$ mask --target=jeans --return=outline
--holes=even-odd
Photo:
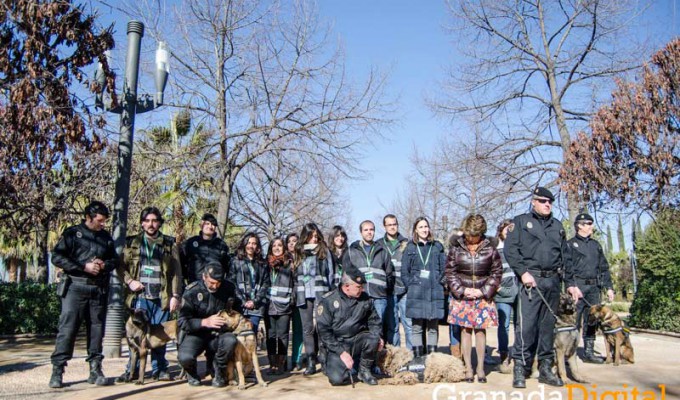
[[[260,321],[262,317],[258,315],[248,315],[247,317],[250,322],[251,322],[253,326],[253,330],[256,334],[258,332],[259,324]]]
[[[499,353],[508,352],[510,323],[510,320],[513,304],[509,303],[503,303],[497,302],[496,306],[498,313],[499,326],[498,329],[498,349]]]
[[[390,301],[395,303],[393,318],[394,318],[394,328],[392,337],[387,336],[389,343],[397,347],[401,345],[399,329],[399,321],[404,329],[406,344],[406,348],[411,351],[413,347],[412,338],[412,322],[411,318],[406,317],[406,304],[407,294],[402,294],[393,296]],[[392,342],[389,342],[390,338]]]
[[[383,324],[383,328],[385,325],[385,313],[387,309],[388,303],[388,302],[387,298],[383,298],[379,299],[374,297],[373,301],[374,307]]]
[[[399,346],[400,338],[398,326],[399,326],[399,312],[397,306],[397,296],[393,295],[389,295],[387,298],[387,306],[384,313],[383,336],[385,339],[385,343]]]
[[[461,334],[461,330],[460,326],[452,324],[449,324],[449,331],[450,345],[458,345],[460,342]],[[446,304],[450,304],[450,300],[452,299],[452,296],[449,296],[449,302]]]

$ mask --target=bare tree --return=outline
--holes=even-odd
[[[182,104],[189,104],[195,119],[216,131],[209,143],[215,168],[214,183],[219,192],[217,217],[223,231],[229,219],[236,186],[240,175],[249,164],[268,154],[286,154],[313,155],[349,177],[360,172],[355,166],[360,145],[377,136],[377,128],[387,121],[384,117],[386,109],[382,94],[385,77],[372,71],[366,81],[359,85],[353,84],[345,74],[342,51],[328,46],[326,32],[321,29],[310,3],[303,1],[293,3],[265,2],[238,0],[219,0],[211,2],[188,0],[171,9],[158,9],[156,2],[129,3],[128,11],[147,22],[150,32],[175,45],[172,50],[177,66],[172,73],[177,101]]]
[[[572,1],[568,0],[450,0],[449,7],[457,25],[453,30],[458,42],[466,45],[462,50],[470,63],[453,67],[441,99],[431,101],[435,110],[444,115],[469,115],[481,123],[481,128],[495,137],[484,150],[482,158],[496,165],[496,171],[505,175],[509,191],[526,193],[539,183],[549,187],[556,186],[557,172],[569,147],[573,130],[583,127],[598,101],[597,85],[606,85],[608,79],[637,67],[640,49],[631,42],[626,29],[635,15],[632,4],[611,0]],[[567,192],[568,213],[573,217],[578,212],[579,204],[574,192]],[[622,50],[621,44],[629,46]]]

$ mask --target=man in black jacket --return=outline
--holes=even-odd
[[[227,362],[232,355],[237,340],[234,334],[230,332],[222,332],[222,327],[228,322],[217,314],[225,309],[229,299],[234,297],[235,286],[225,279],[225,274],[218,262],[213,261],[206,266],[202,274],[202,279],[187,286],[182,298],[182,304],[179,312],[178,325],[186,334],[178,348],[178,361],[187,374],[188,384],[192,386],[200,386],[200,379],[197,372],[197,357],[205,351],[207,360],[214,359],[214,378],[211,386],[220,387],[226,386],[225,374]]]
[[[201,279],[204,266],[211,261],[218,261],[222,267],[223,271],[228,275],[230,262],[229,249],[223,239],[217,235],[217,219],[211,214],[207,213],[202,216],[200,225],[201,229],[200,234],[192,237],[183,242],[180,250],[180,254],[182,269],[182,276],[186,279],[188,284]]]
[[[105,385],[107,382],[100,366],[104,357],[102,353],[102,343],[107,305],[110,274],[118,264],[112,237],[104,228],[109,215],[109,209],[101,202],[93,201],[85,209],[85,219],[81,224],[67,228],[62,235],[52,253],[52,264],[63,269],[58,286],[59,295],[63,298],[55,349],[51,356],[53,368],[49,384],[50,388],[61,388],[64,368],[72,357],[77,333],[82,321],[86,321],[88,336],[87,360],[90,365],[90,374],[87,381],[91,384]]]
[[[317,308],[317,329],[320,340],[327,354],[324,371],[333,386],[347,383],[356,360],[359,360],[358,378],[363,382],[369,385],[376,385],[377,382],[371,371],[377,352],[385,344],[381,338],[382,324],[373,305],[373,300],[363,292],[364,274],[353,268],[345,269],[339,287],[326,294]]]
[[[574,283],[572,264],[568,258],[569,252],[562,223],[552,216],[553,195],[547,188],[539,187],[532,192],[532,212],[515,217],[507,235],[504,252],[508,263],[521,280],[523,286],[518,297],[518,316],[512,357],[514,361],[513,378],[513,388],[526,388],[526,376],[530,374],[534,356],[537,356],[539,363],[539,382],[555,386],[563,386],[563,381],[552,372],[554,356],[553,345],[556,320],[552,312],[557,311],[561,286],[561,269],[568,290],[576,302],[582,295]]]
[[[608,263],[601,246],[598,241],[592,238],[594,218],[586,213],[581,213],[576,218],[574,224],[576,235],[568,241],[574,268],[574,281],[583,294],[585,301],[577,302],[577,328],[583,327],[582,333],[584,341],[584,362],[600,364],[604,362],[604,359],[594,354],[594,344],[596,336],[597,325],[589,325],[588,320],[590,305],[596,305],[600,303],[600,296],[602,288],[606,289],[609,302],[614,300],[614,293]]]

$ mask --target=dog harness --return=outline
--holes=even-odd
[[[570,326],[558,327],[560,328],[555,328],[554,332],[556,333],[570,331],[577,330],[577,327],[574,325],[568,325]]]

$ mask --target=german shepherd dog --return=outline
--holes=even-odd
[[[245,318],[241,313],[232,309],[233,301],[229,300],[227,304],[227,308],[219,313],[221,317],[227,320],[227,324],[223,326],[222,330],[232,332],[238,339],[234,350],[233,357],[227,364],[227,379],[230,384],[234,384],[234,367],[236,368],[238,379],[238,389],[242,390],[246,388],[245,380],[245,376],[254,370],[259,385],[265,388],[268,384],[264,380],[261,374],[259,361],[257,354],[257,336],[250,321]]]
[[[168,321],[157,325],[151,325],[148,320],[146,311],[142,309],[135,309],[127,321],[125,326],[126,332],[126,338],[128,343],[130,354],[130,367],[133,371],[138,359],[140,363],[139,374],[136,384],[140,385],[144,384],[144,379],[147,355],[150,350],[160,347],[177,338],[177,320]],[[132,372],[128,372],[124,380],[125,382],[129,382],[133,379]]]
[[[630,363],[634,363],[634,351],[629,336],[629,330],[625,328],[620,318],[608,307],[604,305],[595,305],[590,308],[589,319],[589,324],[594,325],[599,323],[601,329],[604,335],[605,340],[606,358],[605,363],[609,364],[613,362],[615,366],[619,366],[621,362],[621,358]]]
[[[577,313],[576,306],[571,296],[566,293],[562,293],[560,297],[559,306],[556,314],[558,318],[555,326],[554,345],[556,356],[555,362],[557,366],[557,370],[560,377],[566,384],[570,381],[567,375],[566,363],[568,361],[572,379],[577,382],[584,383],[588,382],[578,373],[577,360],[577,349],[580,338],[579,331],[576,327],[576,319]]]

